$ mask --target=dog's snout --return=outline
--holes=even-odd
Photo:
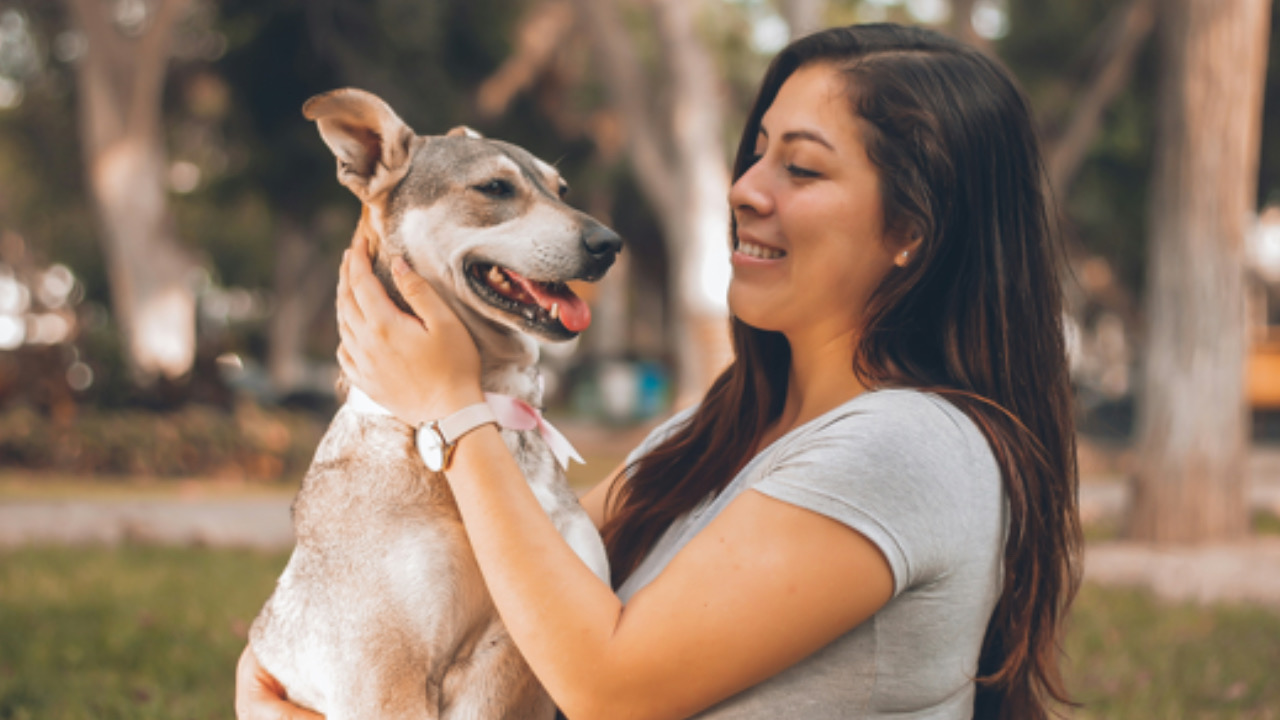
[[[594,256],[615,255],[622,249],[622,240],[618,234],[604,225],[594,223],[583,230],[582,236],[582,242],[589,253]]]

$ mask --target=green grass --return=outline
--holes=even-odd
[[[245,642],[247,626],[266,597],[288,556],[240,551],[128,547],[117,549],[39,548],[0,552],[0,720],[190,720],[233,717],[234,665]]]
[[[1253,513],[1253,532],[1260,535],[1280,535],[1280,517],[1271,512],[1260,510]]]
[[[1243,719],[1260,720],[1280,717],[1280,610],[1243,606],[1203,606],[1157,602],[1145,591],[1086,586],[1078,599],[1066,644],[1068,655],[1067,675],[1071,690],[1084,707],[1075,718],[1119,720]]]
[[[164,719],[179,720],[232,717],[234,663],[244,645],[247,626],[267,596],[287,557],[284,553],[126,546],[118,549],[30,548],[0,552],[0,720]],[[1079,719],[1142,720],[1280,719],[1280,611],[1257,607],[1174,605],[1158,602],[1145,592],[1087,586],[1076,605],[1067,642],[1069,687],[1085,707],[1074,716]]]

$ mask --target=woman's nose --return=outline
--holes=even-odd
[[[759,162],[746,170],[731,186],[728,198],[731,209],[735,214],[741,211],[748,211],[758,215],[768,214],[772,209],[772,199],[765,186]]]

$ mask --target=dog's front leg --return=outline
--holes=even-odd
[[[555,706],[510,638],[500,620],[495,617],[468,658],[463,658],[451,667],[442,684],[443,704],[441,715],[442,720],[551,720],[555,715]]]

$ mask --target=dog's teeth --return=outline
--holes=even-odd
[[[496,266],[491,266],[488,275],[488,279],[492,282],[499,283],[505,280],[504,276]]]
[[[559,303],[553,303],[549,313],[550,317],[554,320],[558,321],[560,313],[560,307]]]

